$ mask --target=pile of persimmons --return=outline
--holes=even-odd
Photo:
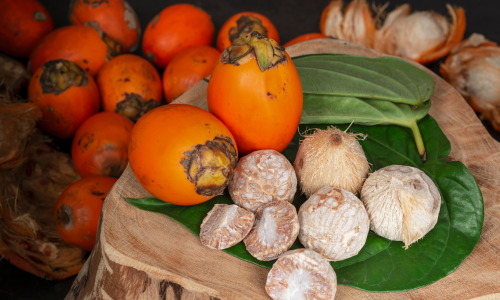
[[[170,109],[160,109],[140,125],[150,128],[151,132],[138,131],[134,145],[129,146],[135,123],[150,111],[162,105],[163,97],[170,103],[205,77],[211,75],[223,52],[239,37],[256,32],[263,37],[279,42],[278,32],[267,17],[253,12],[238,13],[226,21],[217,36],[217,48],[211,47],[214,36],[214,26],[210,16],[200,8],[189,4],[177,4],[166,7],[150,21],[142,36],[139,21],[132,7],[124,0],[93,1],[81,0],[72,1],[69,10],[71,25],[56,29],[48,12],[37,0],[1,0],[0,5],[0,51],[11,56],[29,59],[28,68],[32,75],[28,90],[28,101],[39,105],[44,115],[37,125],[45,132],[59,139],[72,139],[71,155],[75,166],[82,179],[69,186],[59,197],[54,211],[59,233],[69,243],[90,252],[95,244],[98,221],[103,202],[108,192],[130,162],[138,180],[151,192],[158,191],[156,195],[170,194],[147,173],[162,162],[151,159],[156,155],[149,150],[154,145],[167,148],[165,157],[174,155],[171,139],[183,140],[175,128],[165,128],[177,122],[185,123],[188,119],[197,124],[189,134],[208,141],[206,145],[201,142],[189,158],[182,152],[185,162],[179,165],[182,174],[196,184],[198,200],[180,196],[176,204],[189,205],[201,202],[222,191],[212,190],[210,195],[204,194],[213,182],[204,182],[206,175],[217,182],[217,172],[226,172],[219,166],[225,162],[215,161],[196,167],[197,151],[203,152],[204,147],[212,149],[219,160],[226,156],[217,154],[220,149],[226,149],[228,156],[235,155],[230,150],[237,145],[240,153],[248,153],[260,147],[244,143],[245,136],[232,132],[240,120],[233,114],[233,121],[221,118],[222,122],[212,115],[200,109],[181,109],[168,120],[159,112]],[[291,137],[281,138],[269,137],[270,143],[282,143],[275,150],[286,147],[296,129],[302,107],[302,94],[298,90],[294,92],[300,101],[292,122]],[[208,92],[217,95],[227,82],[214,80]],[[285,97],[285,85],[278,91],[266,91],[271,100]],[[320,34],[310,34],[295,39],[285,46],[309,39],[326,37]],[[146,59],[130,53],[140,45],[140,41]],[[220,102],[217,106],[224,110],[225,104]],[[229,72],[224,75],[229,79],[234,75]],[[162,78],[157,72],[164,69]],[[274,148],[265,144],[263,148]]]

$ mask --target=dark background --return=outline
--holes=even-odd
[[[297,0],[255,0],[251,1],[233,0],[176,1],[156,0],[128,0],[129,4],[133,7],[139,18],[142,31],[156,14],[169,5],[177,3],[189,3],[200,7],[212,16],[215,27],[214,46],[218,31],[224,22],[234,14],[244,11],[252,11],[260,13],[268,17],[277,28],[282,44],[304,33],[319,32],[319,22],[322,11],[328,4],[330,0],[317,0],[313,1]],[[410,3],[413,10],[432,10],[447,16],[446,3],[463,7],[466,11],[467,25],[464,39],[476,32],[485,35],[487,39],[500,43],[500,28],[499,24],[500,12],[500,2],[496,0],[408,0],[392,0],[386,10],[390,11],[403,3]],[[19,300],[30,299],[63,299],[68,292],[75,277],[60,281],[48,281],[22,271],[4,261],[0,261],[0,299],[4,300],[13,299]],[[68,15],[69,1],[55,0],[39,0],[47,9],[53,18],[56,28],[70,25]],[[70,146],[69,142],[55,141],[62,151],[69,152]],[[494,131],[488,123],[482,122],[495,139],[500,140],[500,134]],[[429,65],[430,69],[437,73],[442,59]],[[385,0],[367,0],[379,5],[384,4]],[[144,57],[140,46],[134,53]]]

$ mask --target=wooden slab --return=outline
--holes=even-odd
[[[165,216],[136,209],[125,201],[125,197],[136,198],[151,196],[137,181],[128,167],[106,199],[101,217],[98,241],[91,256],[77,277],[66,299],[230,299],[269,299],[264,288],[268,270],[240,260],[221,251],[212,250],[203,246],[197,237],[177,222]],[[485,208],[485,218],[482,237],[472,253],[451,275],[429,286],[404,293],[369,293],[339,284],[336,299],[500,299],[500,144],[493,140],[471,109],[456,90],[439,77],[423,67],[419,66],[431,74],[435,82],[435,91],[430,112],[450,140],[453,148],[448,160],[460,160],[467,166],[476,179],[483,193]],[[371,49],[346,42],[330,39],[309,41],[289,47],[286,51],[292,56],[316,53],[337,53],[378,57],[384,55]],[[189,103],[206,108],[206,82],[200,82],[175,102],[180,103]]]

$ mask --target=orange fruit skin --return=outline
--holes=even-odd
[[[0,3],[0,50],[8,55],[19,57],[28,57],[35,45],[45,36],[54,29],[53,21],[47,10],[43,6],[42,4],[35,0],[2,0]]]
[[[91,252],[95,244],[99,219],[104,200],[111,189],[117,180],[116,178],[97,176],[99,177],[91,177],[82,179],[74,183],[64,190],[59,197],[55,205],[55,210],[56,223],[58,232],[64,240],[70,244],[79,248]],[[68,206],[71,210],[71,216],[73,220],[73,226],[69,229],[58,221],[57,211],[63,205]]]
[[[112,112],[100,112],[85,120],[78,129],[73,139],[71,151],[73,161],[76,169],[82,178],[94,176],[107,176],[118,177],[126,167],[128,162],[128,148],[131,132],[134,125],[130,120],[119,114]],[[106,170],[114,166],[118,171],[111,175],[106,174]]]
[[[106,61],[106,57],[108,48],[97,31],[91,27],[80,25],[72,25],[57,29],[46,36],[33,50],[30,56],[30,70],[32,74],[45,63],[51,60],[64,59],[75,63],[92,76],[95,76]]]
[[[140,32],[140,26],[138,18],[134,10],[126,1],[120,0],[109,0],[101,2],[99,5],[95,5],[99,1],[75,0],[70,3],[70,20],[73,25],[85,25],[85,22],[97,22],[100,29],[104,31],[107,35],[119,43],[121,47],[122,52],[126,53],[134,51],[139,46]]]
[[[229,30],[233,27],[237,27],[237,20],[242,16],[252,16],[257,17],[262,20],[262,25],[267,29],[268,33],[267,37],[274,40],[279,44],[280,44],[279,34],[276,28],[272,22],[265,16],[255,12],[250,12],[241,12],[234,15],[227,20],[222,26],[218,34],[217,41],[217,48],[222,52],[233,43],[229,40]]]
[[[255,58],[239,66],[218,62],[213,72],[208,85],[207,100],[209,111],[224,123],[232,133],[241,154],[248,154],[254,151],[266,149],[271,149],[281,152],[289,145],[297,130],[301,116],[303,104],[303,97],[301,84],[298,73],[290,57],[286,54],[288,63],[284,65],[280,64],[263,72],[259,68]]]
[[[113,58],[102,67],[97,76],[96,81],[100,91],[102,107],[103,111],[115,112],[117,103],[125,99],[125,93],[134,93],[140,95],[146,101],[153,100],[160,104],[162,99],[162,82],[160,76],[154,66],[146,60],[136,55],[130,54],[124,54]]]
[[[317,39],[325,38],[329,38],[329,37],[323,34],[319,33],[307,33],[309,34],[304,34],[297,37],[291,40],[282,46],[286,47],[285,48],[298,43],[310,40]]]
[[[44,93],[40,85],[40,78],[43,72],[43,68],[39,68],[33,75],[28,88],[28,100],[32,103],[39,105],[43,112],[43,117],[37,124],[45,131],[53,136],[62,139],[72,138],[79,126],[88,118],[99,111],[100,101],[99,94],[96,83],[91,76],[87,74],[88,80],[87,84],[83,86],[70,86],[68,89],[57,95],[53,93]]]
[[[149,60],[159,68],[164,68],[176,54],[191,46],[201,45],[205,45],[209,46],[212,42],[214,34],[214,26],[209,14],[197,7],[189,4],[177,4],[167,7],[151,20],[146,29],[143,36],[143,52]]]
[[[164,94],[168,104],[181,95],[204,78],[211,74],[221,53],[217,49],[207,46],[192,46],[177,54],[166,67],[163,76],[163,82]]]
[[[199,144],[204,144],[218,136],[230,137],[234,141],[233,137],[225,125],[210,113],[200,108],[184,104],[174,104],[157,107],[140,118],[133,128],[129,149],[129,162],[134,175],[144,188],[153,195],[163,201],[177,205],[194,205],[207,201],[213,197],[206,197],[195,192],[195,185],[188,180],[187,175],[181,160],[186,156],[183,154]]]

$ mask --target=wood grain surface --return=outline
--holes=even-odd
[[[238,259],[224,252],[210,249],[201,244],[198,237],[177,222],[163,215],[144,211],[131,206],[125,201],[125,197],[138,198],[152,196],[138,183],[129,166],[107,197],[101,216],[98,241],[90,258],[79,274],[66,299],[236,299],[270,299],[264,289],[268,270]],[[457,91],[439,77],[423,67],[419,66],[431,74],[435,82],[435,92],[431,99],[432,105],[430,112],[451,142],[452,150],[448,160],[459,160],[467,166],[477,181],[483,194],[485,207],[485,217],[481,239],[470,256],[450,275],[429,286],[411,291],[398,293],[369,293],[339,284],[336,299],[500,299],[500,144],[492,139],[474,113]],[[337,53],[378,57],[383,55],[375,51],[352,43],[330,39],[309,41],[289,47],[286,51],[292,56],[317,53]],[[178,99],[175,103],[188,103],[206,108],[206,82],[202,81]]]

